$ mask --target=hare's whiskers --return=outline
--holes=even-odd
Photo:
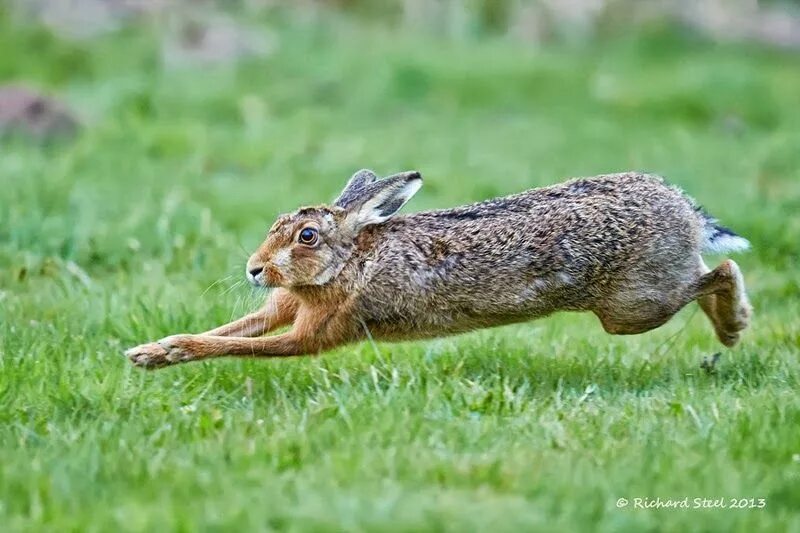
[[[230,275],[223,277],[212,283],[205,289],[201,295],[201,297],[205,296],[212,288],[228,280],[234,276],[234,274],[230,274]]]

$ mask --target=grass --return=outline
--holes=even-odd
[[[35,147],[18,138],[2,141],[0,163],[0,521],[4,531],[196,530],[697,530],[800,530],[800,282],[797,267],[800,261],[800,73],[798,57],[742,46],[717,47],[684,37],[659,34],[613,39],[588,47],[525,48],[503,40],[454,43],[357,27],[345,20],[330,25],[284,20],[271,25],[281,46],[269,58],[226,67],[164,71],[159,65],[157,43],[149,30],[131,30],[90,42],[62,44],[41,31],[3,23],[0,77],[32,80],[59,91],[85,118],[85,132],[74,141]],[[755,323],[738,348],[724,351],[717,374],[705,375],[698,363],[721,348],[694,304],[658,331],[635,337],[608,337],[590,315],[561,315],[532,323],[427,342],[350,346],[317,358],[253,361],[223,359],[147,373],[133,368],[119,355],[125,347],[179,332],[204,330],[256,307],[263,297],[241,283],[244,261],[278,213],[332,198],[353,170],[366,166],[384,173],[418,167],[427,180],[412,209],[449,206],[558,181],[564,177],[630,169],[659,172],[691,193],[725,223],[752,240],[755,250],[739,257],[756,311]],[[765,498],[765,509],[633,509],[633,498]]]

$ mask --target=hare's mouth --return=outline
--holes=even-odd
[[[267,286],[268,281],[266,272],[264,267],[257,267],[252,269],[248,269],[246,272],[246,277],[249,282],[254,286],[259,287]]]
[[[277,268],[272,265],[267,265],[264,268],[257,272],[252,271],[247,273],[247,277],[251,284],[257,287],[274,288],[282,285],[284,279],[283,276]]]

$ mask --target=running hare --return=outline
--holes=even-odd
[[[225,355],[268,357],[313,354],[370,337],[383,340],[421,339],[529,320],[560,311],[591,311],[598,317],[604,329],[611,334],[637,334],[659,327],[689,302],[697,300],[725,346],[735,346],[752,315],[740,270],[731,259],[710,271],[701,258],[701,252],[729,252],[748,248],[748,241],[721,226],[678,189],[667,185],[659,177],[634,172],[586,178],[458,208],[394,216],[423,184],[419,172],[404,172],[381,180],[370,170],[357,171],[333,205],[306,207],[278,218],[261,247],[247,261],[246,276],[254,285],[274,288],[262,310],[202,334],[172,336],[127,350],[126,354],[136,366],[155,367]],[[288,332],[264,337],[260,335],[290,324]]]

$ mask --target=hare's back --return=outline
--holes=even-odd
[[[645,174],[626,173],[570,180],[565,183],[451,209],[422,212],[400,217],[374,228],[370,243],[383,249],[380,256],[397,263],[420,263],[418,267],[442,265],[468,270],[472,276],[488,268],[495,272],[513,269],[536,275],[562,269],[599,269],[614,270],[649,251],[673,253],[676,248],[697,249],[701,237],[697,214],[693,204],[681,191],[665,184],[660,177]]]
[[[363,278],[369,287],[365,303],[374,302],[372,313],[385,314],[389,322],[422,311],[425,316],[451,317],[454,323],[462,322],[452,317],[491,316],[497,324],[539,316],[557,309],[589,309],[595,302],[601,288],[635,270],[655,271],[655,266],[673,256],[689,257],[696,246],[693,206],[682,194],[652,175],[622,174],[583,179],[453,209],[424,212],[397,218],[367,231],[360,245],[366,257]]]

